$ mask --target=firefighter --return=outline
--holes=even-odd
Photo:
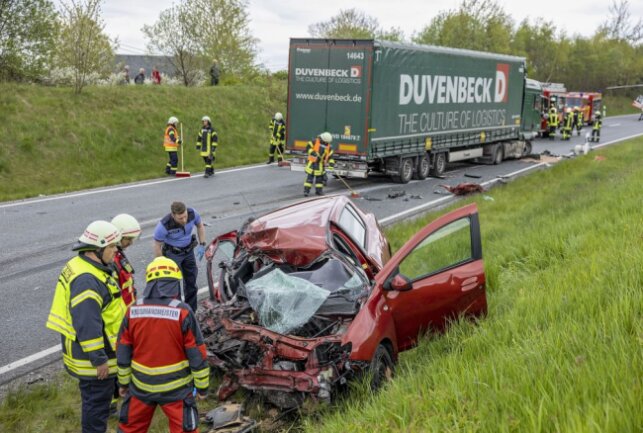
[[[573,127],[573,116],[571,108],[566,108],[561,128],[562,132],[562,140],[569,140],[571,136]]]
[[[183,202],[173,202],[170,208],[171,212],[161,219],[156,226],[154,233],[154,253],[156,257],[163,255],[175,261],[181,269],[184,279],[185,301],[196,313],[197,305],[197,293],[198,289],[196,285],[198,270],[194,250],[201,261],[203,259],[205,252],[205,228],[200,216],[193,208],[187,208]],[[196,226],[198,239],[192,233]]]
[[[116,277],[111,267],[121,236],[119,229],[109,222],[99,220],[89,224],[72,249],[79,254],[66,263],[59,276],[46,326],[61,334],[63,364],[68,373],[78,379],[82,403],[81,423],[83,433],[106,433],[111,401],[114,393],[116,372],[116,340],[126,309],[121,297]]]
[[[121,409],[118,431],[124,433],[147,432],[157,405],[160,405],[169,422],[170,433],[198,432],[198,414],[195,399],[201,400],[206,398],[209,385],[209,369],[204,341],[193,311],[182,299],[181,282],[182,276],[178,265],[168,257],[157,257],[146,268],[146,285],[143,297],[128,309],[119,334],[117,351],[119,392],[124,399]]]
[[[327,167],[333,171],[335,162],[332,157],[333,151],[331,147],[332,135],[328,132],[324,132],[317,137],[314,142],[310,141],[307,145],[307,152],[308,156],[305,170],[307,177],[304,186],[304,196],[308,196],[314,182],[316,195],[323,195],[324,179]]]
[[[274,162],[275,151],[278,150],[278,154],[277,159],[279,163],[283,160],[283,156],[285,140],[285,124],[282,113],[276,112],[269,125],[269,128],[271,132],[269,154],[269,158],[266,164],[270,164]]]
[[[112,219],[111,223],[119,229],[122,236],[121,240],[117,246],[118,250],[114,259],[114,266],[118,276],[118,280],[122,298],[126,306],[132,305],[136,298],[136,291],[134,287],[134,280],[133,278],[134,270],[131,264],[125,255],[124,250],[131,246],[140,235],[141,231],[140,223],[132,216],[127,214],[119,214]]]
[[[554,140],[556,133],[557,128],[558,130],[558,113],[556,108],[555,105],[552,105],[549,110],[548,116],[549,136],[550,140]]]
[[[582,127],[584,122],[583,119],[583,113],[578,106],[575,106],[573,112],[573,127],[575,127],[578,136],[582,135],[581,134]]]
[[[200,151],[200,155],[202,156],[205,163],[204,179],[214,175],[214,171],[213,164],[215,160],[215,155],[218,144],[218,136],[212,125],[211,120],[208,116],[202,116],[202,128],[197,137],[196,148]]]
[[[169,175],[175,175],[178,167],[178,146],[183,145],[177,130],[178,120],[176,117],[172,116],[168,120],[165,130],[164,137],[164,148],[168,155],[169,160],[166,166],[165,173]]]
[[[599,142],[600,140],[600,132],[602,125],[602,116],[600,112],[600,111],[596,113],[592,129],[592,133],[590,141],[595,142]]]

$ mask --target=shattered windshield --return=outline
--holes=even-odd
[[[275,268],[264,275],[249,281],[246,285],[246,293],[251,306],[258,313],[260,325],[275,332],[286,334],[300,327],[309,321],[313,315],[333,312],[337,314],[354,312],[355,300],[365,289],[365,281],[358,273],[354,273],[341,262],[335,259],[321,261],[308,269],[294,272],[288,274],[279,269]]]
[[[330,292],[302,278],[291,276],[276,268],[263,276],[246,283],[246,291],[248,299],[253,309],[258,313],[260,325],[277,333],[286,334],[306,323],[329,296]]]

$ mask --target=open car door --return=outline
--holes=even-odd
[[[427,225],[399,250],[376,277],[376,283],[383,292],[395,324],[397,340],[399,351],[414,346],[420,333],[428,329],[442,330],[449,320],[464,314],[478,316],[486,313],[485,277],[477,205],[471,204],[441,217]]]
[[[207,265],[207,277],[210,299],[219,302],[223,301],[222,296],[219,290],[222,286],[220,281],[221,273],[220,263],[230,261],[234,256],[235,251],[237,247],[237,231],[233,231],[217,237],[210,244],[207,249],[205,254]]]

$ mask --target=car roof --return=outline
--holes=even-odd
[[[297,266],[307,266],[324,252],[330,249],[328,232],[331,222],[335,221],[341,211],[349,201],[345,196],[329,196],[309,200],[294,204],[266,214],[249,224],[240,239],[246,250],[251,251],[260,251],[276,262],[287,263]]]

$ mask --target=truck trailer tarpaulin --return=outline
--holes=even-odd
[[[422,179],[428,167],[441,172],[448,161],[476,158],[503,150],[500,158],[524,153],[527,141],[538,131],[540,120],[539,106],[532,96],[525,111],[526,94],[531,90],[527,85],[525,58],[457,49],[367,40],[291,39],[289,61],[287,148],[291,154],[298,155],[304,151],[307,142],[324,130],[333,134],[338,173],[350,176],[366,177],[369,172],[381,172],[392,175],[403,182],[408,181],[410,168]],[[292,169],[300,169],[303,162],[296,158]],[[534,95],[541,93],[538,89],[531,89]]]

